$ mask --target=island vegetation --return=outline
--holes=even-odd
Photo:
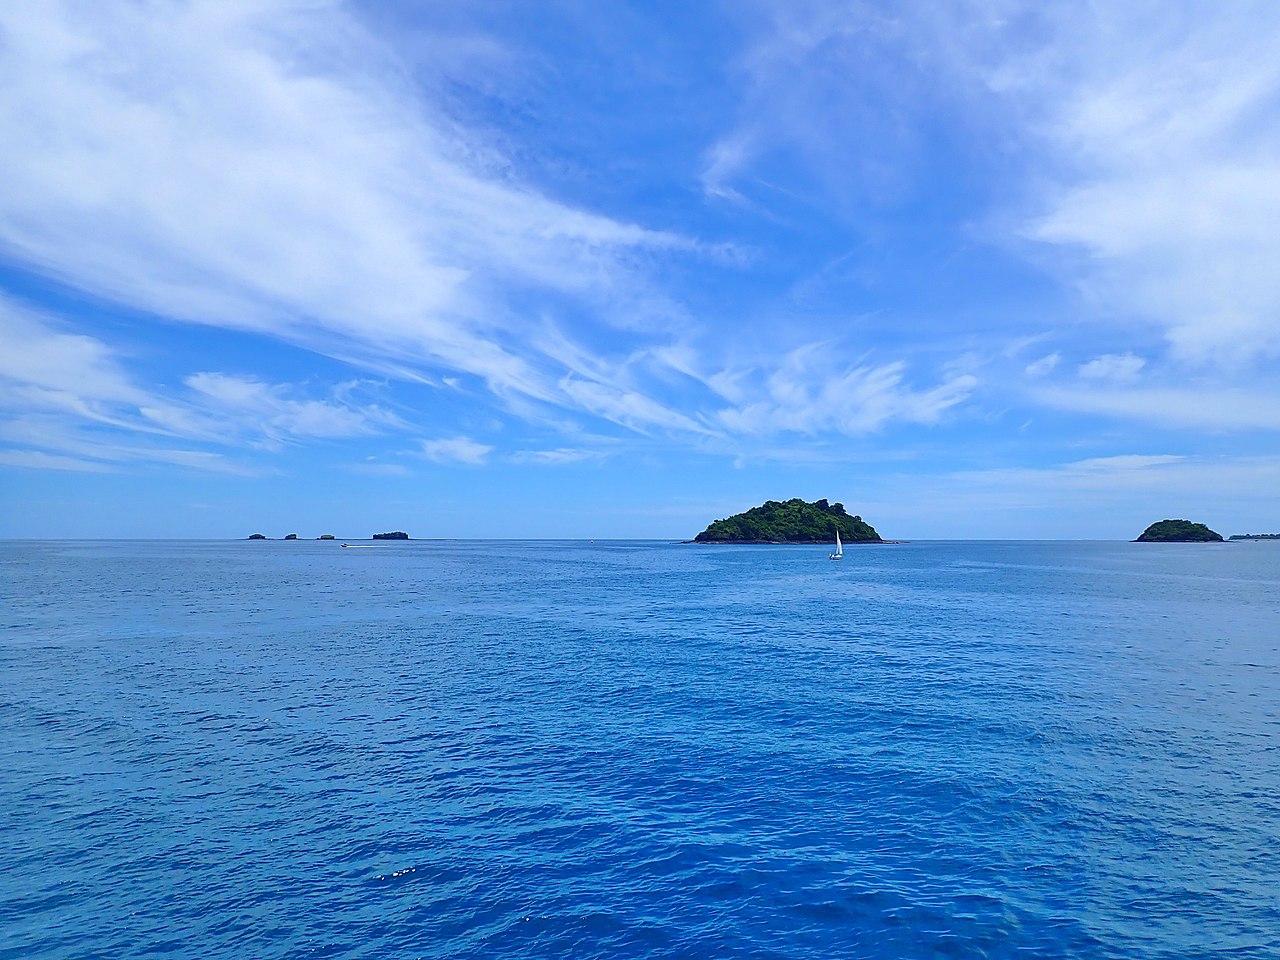
[[[1224,538],[1218,533],[1212,530],[1202,523],[1198,523],[1183,519],[1166,519],[1150,525],[1134,542],[1223,542]]]
[[[393,531],[391,532],[377,533],[373,535],[372,539],[377,540],[406,540],[410,539],[408,534],[402,531]]]
[[[285,540],[298,540],[298,533],[291,533],[282,538]]]
[[[1256,534],[1240,534],[1232,535],[1229,539],[1233,541],[1248,540],[1280,540],[1280,533],[1274,533]]]
[[[268,539],[266,536],[260,533],[255,533],[250,535],[247,539],[250,540],[264,540]]]
[[[318,540],[327,541],[335,540],[337,538],[331,534],[322,534],[317,538]]]
[[[830,503],[824,498],[811,503],[798,498],[785,501],[770,501],[741,513],[713,522],[693,539],[697,543],[829,543],[838,531],[844,543],[884,543],[874,528],[860,517],[848,515],[842,503]]]

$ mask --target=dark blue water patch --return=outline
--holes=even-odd
[[[1280,956],[1280,547],[1101,544],[927,543],[849,550],[843,564],[828,564],[824,548],[706,548],[662,543],[398,543],[352,552],[327,543],[0,543],[0,823],[0,956],[29,957],[1151,957]]]

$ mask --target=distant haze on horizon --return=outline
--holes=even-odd
[[[1189,517],[1227,535],[1280,528],[1280,5],[803,2],[435,5],[325,2],[51,3],[0,7],[0,491],[0,537],[359,537],[397,528],[421,538],[681,538],[767,499],[840,500],[891,538],[1132,539],[1154,520]]]

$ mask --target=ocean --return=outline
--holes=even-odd
[[[833,564],[826,547],[696,546],[663,542],[405,542],[347,551],[332,542],[0,542],[0,956],[7,958],[568,958],[1280,957],[1280,543],[933,542],[851,547]]]

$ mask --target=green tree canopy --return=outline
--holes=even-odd
[[[706,543],[812,543],[833,541],[837,529],[846,543],[883,542],[876,530],[859,516],[849,516],[842,503],[829,503],[825,498],[811,503],[798,498],[785,501],[770,501],[733,516],[713,522],[695,538],[695,542]]]
[[[1224,538],[1216,532],[1208,528],[1205,524],[1192,522],[1184,519],[1166,519],[1150,525],[1134,542],[1221,542]]]

